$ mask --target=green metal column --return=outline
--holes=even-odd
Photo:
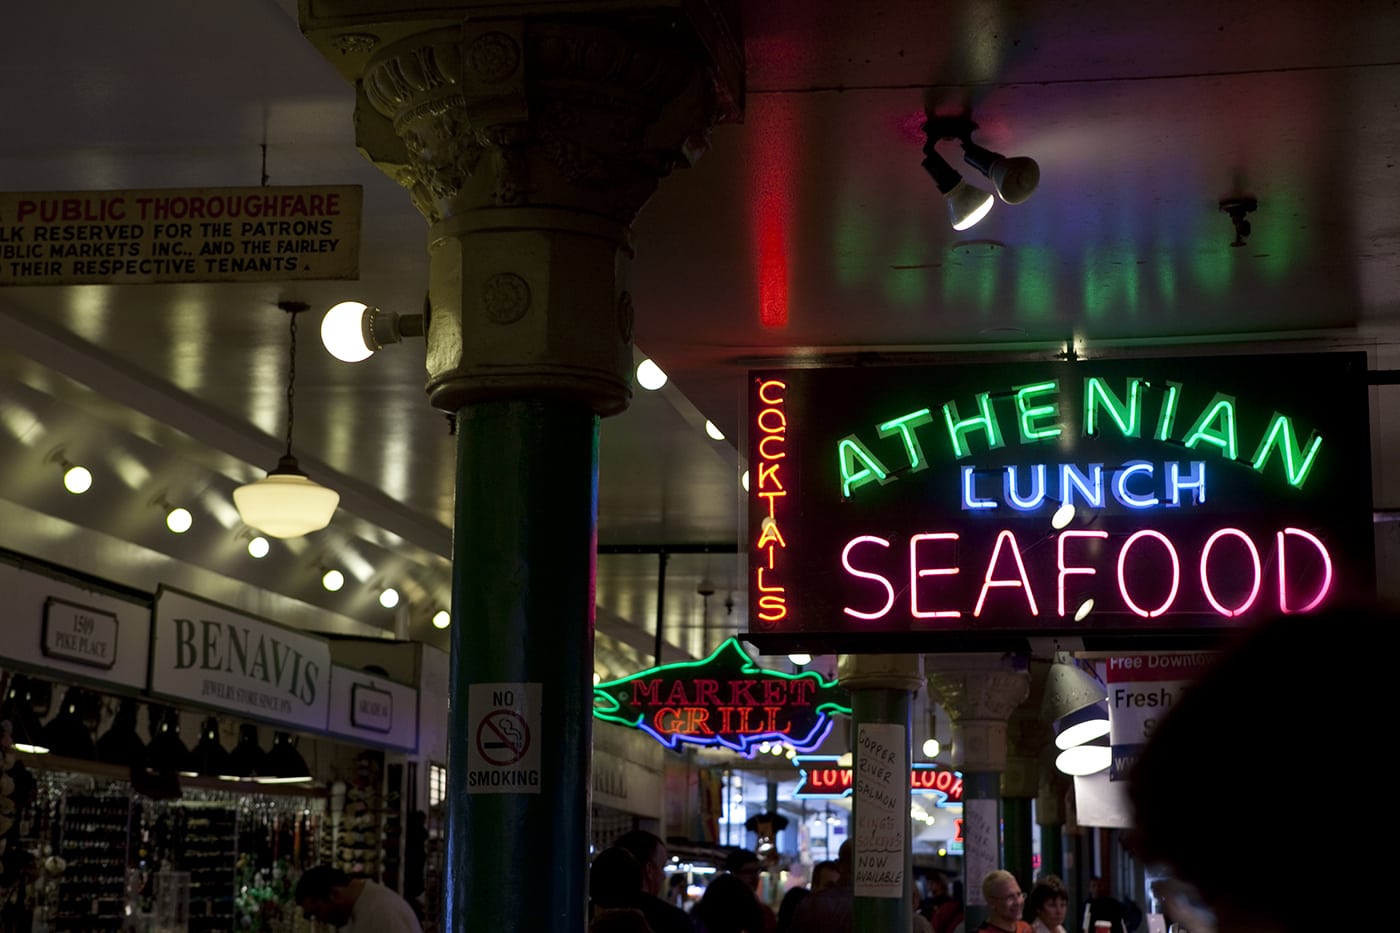
[[[1028,894],[1035,876],[1033,866],[1032,799],[1027,797],[1004,797],[1002,805],[1003,847],[1002,867],[1014,874]]]
[[[579,871],[553,869],[586,864],[589,854],[594,545],[596,528],[599,419],[586,405],[539,401],[471,403],[458,413],[458,477],[455,509],[453,610],[448,781],[446,914],[455,930],[582,931],[586,926],[586,874]],[[529,696],[535,684],[539,708],[524,710],[524,720],[540,732],[524,738],[538,753],[538,785],[503,787],[483,785],[468,764],[494,736],[484,719],[492,715],[491,694]]]
[[[1058,877],[1063,881],[1065,877],[1063,850],[1063,838],[1062,827],[1058,824],[1052,824],[1041,823],[1041,852],[1042,858],[1040,875],[1052,874]]]
[[[909,814],[913,693],[923,686],[922,659],[919,655],[854,655],[841,658],[841,684],[850,690],[852,707],[853,799],[852,831],[854,870],[853,933],[883,933],[912,930],[912,900],[913,880]]]

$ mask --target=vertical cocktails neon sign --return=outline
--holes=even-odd
[[[1310,612],[1343,590],[1364,594],[1374,586],[1364,354],[1329,354],[847,370],[800,370],[753,374],[751,466],[751,636],[1221,628],[1266,612]],[[1075,517],[1051,523],[1069,505]]]

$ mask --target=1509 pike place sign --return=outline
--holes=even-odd
[[[1238,627],[1266,614],[1308,612],[1335,599],[1375,592],[1366,355],[1337,353],[765,371],[750,373],[749,464],[750,639],[767,653],[810,647],[847,651],[884,650],[916,640],[952,649],[1010,634],[1185,632]]]
[[[156,595],[150,680],[153,693],[262,720],[322,731],[327,730],[331,672],[330,646],[324,639],[287,628],[163,586]]]

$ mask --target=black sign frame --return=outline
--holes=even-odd
[[[1375,596],[1375,572],[1367,363],[1362,352],[1165,357],[755,371],[749,377],[749,626],[745,636],[766,653],[1022,650],[1028,638],[1073,636],[1102,649],[1201,647],[1283,605],[1296,611],[1334,574],[1323,602]],[[1061,489],[1050,487],[1065,464],[1109,487],[1127,470],[1119,499],[1103,490],[1100,508],[1082,511],[1064,536],[1048,522]],[[956,619],[928,619],[892,608],[880,618],[855,619],[847,608],[875,616],[888,595],[909,602],[915,565],[952,572],[917,576],[921,595],[955,582],[952,598],[923,597],[933,611],[960,612]],[[1117,572],[1117,601],[1105,594],[1081,622],[1059,612],[1058,582],[1101,584]],[[1045,499],[1031,510],[1010,508],[1012,482],[1022,502],[1033,501],[1037,466],[1045,467]],[[1278,541],[1287,557],[1287,579],[1299,592],[1278,596]],[[1167,566],[1176,551],[1179,588],[1170,602],[1172,573],[1142,567]],[[1249,581],[1231,590],[1233,577],[1260,583],[1261,593],[1248,602]],[[843,549],[862,536],[878,540],[854,544],[850,566],[842,566]],[[996,580],[974,618],[975,591]],[[1146,618],[1124,605],[1131,598],[1143,609],[1168,608]],[[1236,618],[1212,608],[1211,598],[1226,610],[1247,606]],[[957,456],[954,424],[966,444],[966,456]],[[1002,441],[978,420],[989,412]],[[1204,475],[1204,503],[1189,487]],[[1140,530],[1118,571],[1123,545]],[[1155,496],[1158,507],[1127,507]],[[1096,574],[1074,573],[1096,561]],[[1014,576],[1031,587],[1001,583]],[[1083,528],[1106,532],[1091,540]]]

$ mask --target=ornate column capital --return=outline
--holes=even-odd
[[[947,712],[955,727],[954,754],[965,771],[1006,771],[1008,759],[1008,723],[1012,714],[1030,693],[1029,674],[1010,657],[987,655],[938,655],[925,660],[929,669],[928,682],[931,693]]]
[[[841,685],[849,690],[874,689],[902,690],[912,694],[922,688],[924,683],[922,657],[918,655],[857,655],[842,655],[838,660],[838,678]]]
[[[728,2],[572,3],[566,13],[545,0],[504,3],[427,0],[407,8],[387,0],[301,0],[302,31],[356,86],[355,143],[375,165],[404,187],[429,224],[428,394],[435,406],[452,412],[469,402],[497,398],[559,398],[587,402],[599,415],[622,411],[630,398],[633,303],[627,288],[632,220],[671,169],[693,164],[706,149],[713,124],[742,119],[742,51]]]

